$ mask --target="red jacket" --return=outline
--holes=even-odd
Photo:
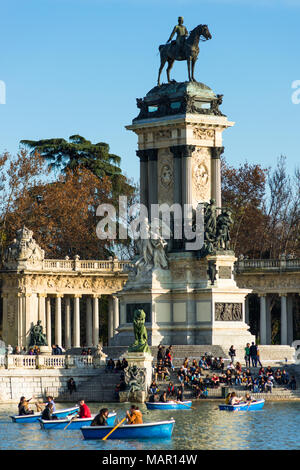
[[[89,407],[85,404],[84,404],[80,406],[79,417],[80,418],[89,418],[91,417],[91,413]]]

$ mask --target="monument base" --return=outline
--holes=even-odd
[[[255,337],[248,331],[249,327],[245,322],[245,297],[251,290],[238,288],[234,279],[234,263],[236,259],[232,252],[221,252],[198,260],[195,252],[169,253],[169,269],[156,269],[143,273],[131,274],[123,290],[118,295],[120,302],[120,323],[113,341],[114,346],[126,346],[133,342],[131,322],[133,309],[142,308],[146,313],[146,326],[149,345],[156,346],[160,344],[189,345],[219,345],[228,349],[232,344],[236,347],[244,347],[246,343],[255,341]],[[213,264],[215,268],[215,276],[210,276],[208,267]]]
[[[125,391],[123,392],[119,392],[119,399],[120,403],[128,402],[135,403],[143,403],[146,401],[147,397],[147,393],[144,391],[139,391],[133,392]]]
[[[121,361],[124,357],[128,363],[128,366],[135,366],[140,369],[145,369],[146,373],[146,381],[145,379],[146,393],[150,385],[152,380],[152,365],[153,359],[152,355],[148,353],[130,352],[126,352],[120,359]]]

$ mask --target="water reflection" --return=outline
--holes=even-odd
[[[300,402],[293,402],[267,403],[263,410],[252,412],[234,412],[234,413],[219,411],[217,402],[204,401],[194,404],[195,410],[176,411],[172,410],[161,411],[157,410],[148,411],[144,405],[140,406],[144,416],[144,421],[154,421],[174,418],[176,423],[172,439],[168,440],[120,441],[116,440],[98,441],[84,441],[80,431],[65,431],[61,430],[45,431],[40,429],[39,423],[35,423],[23,425],[11,422],[9,416],[16,412],[16,406],[8,405],[0,405],[0,449],[30,449],[68,449],[115,450],[176,449],[180,450],[189,449],[222,449],[226,450],[249,449],[300,449],[300,439],[298,430],[300,425]],[[119,419],[123,418],[129,404],[114,404],[108,405],[110,410],[116,409]],[[90,404],[91,413],[95,413],[104,405]],[[56,406],[60,409],[74,405],[70,403]]]

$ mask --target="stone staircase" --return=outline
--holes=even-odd
[[[54,387],[49,387],[45,390],[46,394],[53,396],[58,402],[78,402],[78,400],[82,398],[87,402],[111,402],[116,401],[114,393],[116,385],[120,382],[120,373],[110,372],[106,373],[104,369],[97,369],[97,374],[79,382],[76,381],[77,389],[75,393],[75,391],[70,395],[69,391],[64,387],[60,386]]]
[[[265,399],[266,401],[295,400],[300,400],[300,389],[293,390],[287,389],[286,385],[275,385],[273,388],[272,393],[256,393],[250,392],[251,395],[257,399]],[[222,399],[230,392],[235,391],[238,396],[244,396],[246,392],[245,387],[237,385],[227,386],[221,384],[219,387],[214,389],[208,388],[208,398],[213,399]],[[180,384],[178,380],[176,371],[170,371],[170,379],[162,381],[158,379],[157,383],[159,388],[159,394],[160,394],[167,389],[169,381],[172,381],[176,389]],[[298,387],[300,384],[300,366],[285,366],[274,364],[272,369],[277,368],[281,369],[285,368],[288,372],[291,378],[291,375],[295,375]],[[184,399],[194,399],[192,390],[185,386]],[[251,368],[252,375],[258,375],[259,368]],[[204,374],[210,376],[217,371],[208,370]]]

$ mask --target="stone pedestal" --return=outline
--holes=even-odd
[[[207,203],[215,199],[215,217],[220,210],[221,198],[220,158],[224,148],[222,144],[222,132],[233,125],[219,109],[222,99],[222,95],[217,95],[207,86],[201,83],[169,83],[150,90],[144,98],[136,101],[141,113],[126,128],[138,134],[138,148],[137,155],[140,160],[140,188],[141,202],[147,207],[150,224],[153,218],[153,204],[169,206],[170,215],[177,224],[170,223],[173,239],[168,241],[168,269],[153,268],[162,264],[156,263],[143,254],[146,266],[145,270],[132,271],[124,288],[118,294],[120,305],[120,323],[114,338],[114,345],[128,345],[133,343],[132,322],[134,309],[141,308],[146,312],[146,325],[149,345],[168,344],[216,344],[228,348],[233,344],[237,347],[255,339],[248,331],[248,326],[245,322],[245,297],[251,291],[238,288],[233,277],[234,253],[227,250],[198,260],[197,252],[201,247],[188,245],[182,236],[174,235],[174,226],[181,226],[186,209],[196,208],[199,203]],[[216,270],[216,280],[211,279],[207,268],[213,264]],[[222,245],[219,239],[212,249]]]
[[[150,354],[146,353],[132,352],[127,352],[122,356],[121,357],[121,361],[124,357],[127,361],[129,366],[136,366],[137,368],[141,368],[146,370],[146,379],[145,383],[146,389],[146,393],[150,385],[152,380],[152,366],[153,358]]]
[[[141,391],[131,392],[123,391],[125,392],[119,392],[119,399],[120,403],[126,402],[137,403],[143,403],[145,402],[147,398],[147,394],[145,391]]]
[[[52,351],[52,348],[49,346],[39,346],[40,351],[40,355],[51,355]]]
[[[145,276],[131,275],[123,290],[118,294],[120,301],[120,323],[115,340],[115,345],[127,345],[133,343],[131,312],[136,308],[143,308],[147,314],[146,326],[148,334],[148,341],[149,345],[168,344],[212,344],[219,345],[229,348],[233,343],[235,347],[242,347],[248,342],[255,341],[255,337],[248,331],[249,327],[245,321],[245,297],[251,290],[238,288],[234,279],[233,270],[235,259],[232,253],[221,253],[198,260],[195,253],[191,252],[169,253],[169,270],[158,269],[148,272]],[[210,281],[207,270],[209,261],[215,263],[216,269],[216,278],[214,282]],[[137,359],[129,360],[132,364]]]

